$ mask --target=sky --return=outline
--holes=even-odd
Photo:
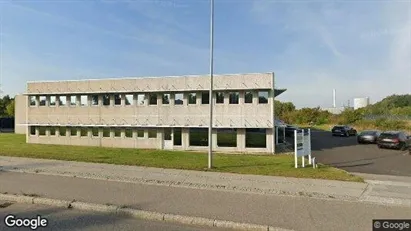
[[[338,106],[346,105],[357,97],[369,97],[372,103],[392,94],[411,94],[411,0],[372,1],[360,0],[356,1],[248,0],[215,0],[214,43],[214,74],[275,72],[276,88],[287,88],[277,100],[293,102],[297,107],[332,107],[332,89],[336,89]],[[3,93],[13,96],[25,92],[26,81],[129,77],[192,75],[209,74],[210,6],[210,0],[136,0],[132,1],[118,0],[54,0],[0,0],[0,82]]]

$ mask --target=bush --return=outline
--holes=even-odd
[[[374,121],[374,124],[377,128],[385,130],[400,130],[405,129],[407,128],[407,124],[406,121],[405,121],[387,120],[387,119],[382,118]]]

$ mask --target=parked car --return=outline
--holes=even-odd
[[[376,130],[368,130],[360,132],[357,136],[357,141],[359,144],[370,143],[376,143],[378,138],[381,133],[380,131]]]
[[[295,130],[299,130],[300,128],[296,126],[292,125],[286,125],[285,129],[285,133],[286,137],[294,137],[294,132]]]
[[[345,136],[347,137],[352,136],[356,136],[357,134],[357,130],[352,127],[345,125],[335,125],[331,130],[333,136],[337,135],[341,136]]]
[[[405,150],[410,148],[411,146],[411,136],[405,134],[407,133],[400,131],[387,131],[382,133],[381,133],[379,137],[378,136],[377,144],[379,148],[391,148],[401,150]]]

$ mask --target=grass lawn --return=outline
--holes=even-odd
[[[50,159],[102,163],[125,165],[131,165],[155,167],[207,171],[207,153],[181,151],[148,150],[134,149],[112,148],[74,146],[31,144],[25,143],[25,135],[11,134],[0,134],[0,155],[7,156]],[[215,168],[211,171],[236,173],[245,174],[253,174],[291,177],[306,178],[312,178],[336,180],[363,182],[362,178],[350,174],[342,170],[326,166],[320,165],[315,170],[311,167],[294,169],[294,155],[281,155],[269,156],[221,154],[214,154],[214,164]]]

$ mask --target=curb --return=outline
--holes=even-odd
[[[262,225],[229,221],[188,216],[154,212],[128,208],[124,208],[123,206],[107,205],[73,201],[60,200],[56,199],[19,195],[4,194],[0,193],[0,200],[9,201],[13,201],[19,203],[34,204],[45,205],[63,208],[107,213],[115,215],[123,215],[136,218],[148,220],[169,222],[172,223],[177,223],[187,225],[195,225],[209,227],[213,227],[239,230],[262,231],[292,231],[294,230],[280,228],[267,225]]]

